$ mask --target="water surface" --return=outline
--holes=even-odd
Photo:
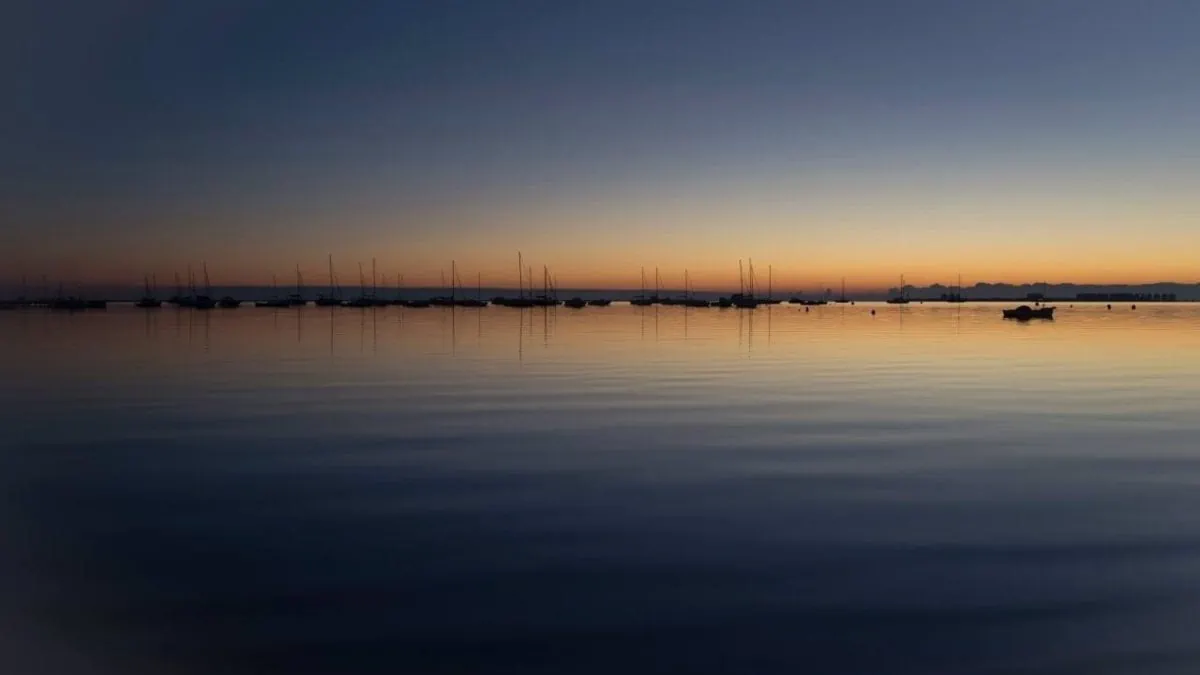
[[[1194,673],[1200,665],[1200,644],[1191,623],[1200,601],[1200,308],[1189,304],[1062,307],[1056,322],[1002,322],[997,305],[863,305],[800,309],[785,305],[752,311],[615,306],[580,310],[440,309],[139,310],[126,306],[79,314],[1,312],[0,465],[0,653],[12,673],[442,673],[782,672],[795,673]]]

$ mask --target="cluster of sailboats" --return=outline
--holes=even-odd
[[[474,298],[467,292],[453,260],[449,280],[443,275],[444,294],[424,299],[404,298],[403,275],[396,274],[395,298],[381,297],[375,263],[372,259],[371,282],[368,288],[363,266],[359,263],[359,292],[356,297],[346,298],[334,269],[332,255],[328,259],[330,285],[327,293],[318,294],[310,303],[317,306],[362,308],[392,306],[415,308],[442,307],[484,307],[490,305],[519,308],[562,306],[575,309],[610,305],[613,301],[607,298],[559,298],[557,278],[543,265],[541,288],[536,290],[532,266],[525,266],[522,255],[518,253],[518,292],[516,296],[500,296],[483,299],[481,274],[477,278]],[[645,267],[641,271],[641,291],[628,301],[633,307],[653,305],[750,309],[785,302],[773,294],[773,271],[769,265],[766,296],[760,294],[753,261],[746,268],[739,259],[739,292],[713,300],[698,297],[693,289],[689,272],[684,269],[683,292],[670,297],[662,295],[662,277],[657,268],[654,272],[654,292],[648,294]],[[175,293],[163,301],[156,295],[157,280],[148,275],[144,278],[144,294],[135,304],[139,308],[160,308],[165,304],[201,310],[240,307],[243,302],[229,295],[214,298],[207,265],[203,263],[201,270],[202,283],[189,265],[186,288],[177,273],[175,277]],[[0,309],[23,307],[41,307],[66,310],[105,309],[108,302],[64,295],[60,284],[57,296],[42,300],[26,300],[24,293],[17,301],[0,302]],[[282,293],[274,276],[270,299],[254,301],[253,306],[263,308],[289,308],[309,305],[302,274],[297,264],[295,292]],[[830,288],[817,297],[791,296],[786,302],[806,307],[832,303],[855,304],[847,297],[844,277],[840,296],[835,299]],[[1053,319],[1055,308],[1036,305],[1002,310],[1005,319]],[[898,294],[886,299],[887,304],[902,305],[911,303],[902,274]],[[952,294],[942,296],[945,302],[964,303],[960,278]]]
[[[519,308],[561,306],[577,309],[608,306],[614,301],[609,298],[559,298],[557,278],[543,265],[540,289],[535,286],[533,267],[525,265],[522,254],[518,252],[518,292],[516,296],[482,297],[482,278],[478,275],[474,298],[467,292],[453,260],[449,280],[443,275],[444,294],[422,299],[404,298],[403,276],[397,272],[394,297],[388,298],[381,295],[375,263],[372,259],[370,285],[360,262],[359,267],[359,293],[349,298],[339,283],[331,254],[328,259],[329,289],[311,300],[305,296],[304,280],[300,268],[296,267],[294,292],[282,292],[273,274],[272,295],[268,299],[253,301],[253,306],[261,308],[291,308],[313,304],[324,307],[367,307],[401,306],[413,308],[444,307],[482,307],[490,305]],[[782,303],[784,299],[773,297],[773,270],[768,268],[767,294],[760,296],[753,261],[749,262],[748,269],[739,261],[740,292],[714,300],[698,297],[692,285],[689,272],[685,269],[683,293],[668,297],[662,294],[662,277],[656,268],[653,295],[647,292],[645,267],[641,271],[642,291],[628,302],[635,306],[659,305],[693,307],[748,308]],[[198,276],[189,265],[185,282],[175,273],[175,292],[164,300],[157,294],[158,280],[151,275],[144,276],[144,292],[135,305],[140,308],[161,308],[164,304],[201,310],[238,308],[244,302],[230,295],[214,296],[207,266],[204,262]],[[61,290],[56,299],[26,304],[65,309],[103,308],[108,303],[62,296]],[[797,295],[789,298],[788,303],[804,305],[822,305],[831,302],[829,298],[803,298]],[[846,298],[844,279],[841,298],[835,302],[853,302]],[[7,308],[21,303],[5,303]]]

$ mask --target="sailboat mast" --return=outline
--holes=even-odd
[[[645,270],[644,265],[641,269],[641,295],[644,299],[646,287],[645,276]]]
[[[519,298],[524,298],[524,291],[523,272],[524,270],[522,256],[521,252],[518,252],[518,270],[519,292]]]
[[[755,279],[754,272],[753,263],[752,259],[748,259],[748,275],[749,293],[751,297],[755,297]]]
[[[768,295],[768,299],[771,299],[773,296],[773,265],[769,265],[769,278]]]
[[[365,298],[365,279],[363,271],[363,267],[361,262],[359,262],[360,282],[360,295]]]
[[[328,256],[329,279],[330,281],[330,294],[329,296],[331,299],[335,297],[335,280],[332,260],[332,256],[330,253]]]
[[[482,300],[481,283],[481,273],[477,273],[477,300]]]
[[[452,260],[451,288],[451,293],[450,294],[452,301],[456,299],[457,283],[456,261]]]
[[[377,285],[376,264],[376,260],[373,256],[372,261],[372,280],[373,290],[372,297],[375,297],[377,293]]]
[[[209,275],[207,271],[207,266],[205,261],[203,265],[205,283],[206,295],[211,296],[212,292],[211,289],[211,285]]]

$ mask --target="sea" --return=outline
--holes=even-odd
[[[1200,304],[1059,305],[1055,321],[1004,321],[996,303],[886,305],[862,302],[805,308],[784,304],[749,310],[669,307],[439,308],[139,309],[127,304],[71,314],[35,309],[0,312],[0,669],[7,674],[693,673],[1150,675],[1200,673]]]

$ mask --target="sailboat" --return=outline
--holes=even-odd
[[[520,308],[530,307],[534,304],[525,297],[524,288],[524,266],[522,253],[518,250],[518,296],[515,298],[500,296],[492,297],[491,304],[502,306]]]
[[[168,303],[178,306],[186,304],[186,297],[184,294],[183,287],[178,272],[174,273],[176,293],[167,300]]]
[[[478,308],[487,306],[488,302],[482,299],[481,294],[481,273],[477,275],[477,298],[471,298],[463,297],[455,299],[455,305],[463,307],[473,307]],[[460,289],[462,287],[461,279],[457,274],[452,260],[452,282],[456,280]]]
[[[328,295],[319,295],[314,303],[318,306],[342,306],[341,294],[337,286],[332,261],[332,255],[330,254],[328,259],[330,287]]]
[[[730,299],[732,306],[741,309],[753,309],[758,307],[759,301],[755,295],[755,278],[752,259],[749,262],[749,267],[748,286],[742,276],[742,264],[739,259],[739,275],[742,280],[742,288],[740,293],[733,296]]]
[[[759,301],[763,304],[773,305],[782,303],[782,299],[773,299],[773,266],[769,264],[768,271],[768,297]]]
[[[303,281],[298,263],[296,269],[296,292],[288,296],[287,299],[289,306],[303,306],[307,305],[307,301],[303,296]]]
[[[711,304],[706,300],[700,299],[695,297],[694,292],[691,287],[688,270],[685,269],[685,295],[682,304],[687,307],[707,307]]]
[[[137,307],[142,308],[160,308],[163,303],[152,294],[148,275],[144,279],[144,295],[136,304]]]
[[[206,264],[204,262],[203,267],[205,286],[205,295],[197,295],[193,281],[192,306],[198,309],[207,310],[215,307],[216,303],[211,297],[211,286]]]
[[[535,306],[541,306],[545,307],[556,306],[560,304],[557,298],[556,291],[549,272],[548,267],[543,265],[543,293],[539,296],[533,297],[532,301]],[[532,271],[530,274],[530,288],[532,288]]]
[[[645,295],[646,288],[645,277],[645,268],[641,267],[641,292],[630,300],[630,305],[641,306],[648,306],[654,304],[653,300]]]
[[[906,297],[905,288],[904,276],[901,274],[900,280],[899,295],[896,297],[888,298],[886,301],[887,304],[909,304],[910,300]]]
[[[447,286],[446,277],[443,269],[441,273],[442,286],[450,293],[444,295],[436,296],[429,298],[429,303],[434,306],[453,306],[455,303],[455,288],[452,276],[451,281],[449,286]],[[452,260],[452,275],[453,275],[455,268],[455,262]]]
[[[839,298],[836,302],[840,304],[844,304],[850,302],[846,295],[845,286],[845,278],[843,277],[841,281],[841,294]]]
[[[278,293],[277,278],[273,274],[273,293],[270,299],[263,301],[255,301],[254,306],[260,308],[286,308],[291,306],[288,299],[279,297]]]
[[[366,294],[365,289],[365,278],[363,274],[362,263],[359,263],[360,283],[360,294],[357,298],[344,302],[342,306],[361,308],[366,308],[375,306],[374,299]]]
[[[955,288],[955,292],[947,296],[946,301],[952,303],[963,303],[966,301],[962,294],[962,289],[961,274],[959,274],[957,285]]]

